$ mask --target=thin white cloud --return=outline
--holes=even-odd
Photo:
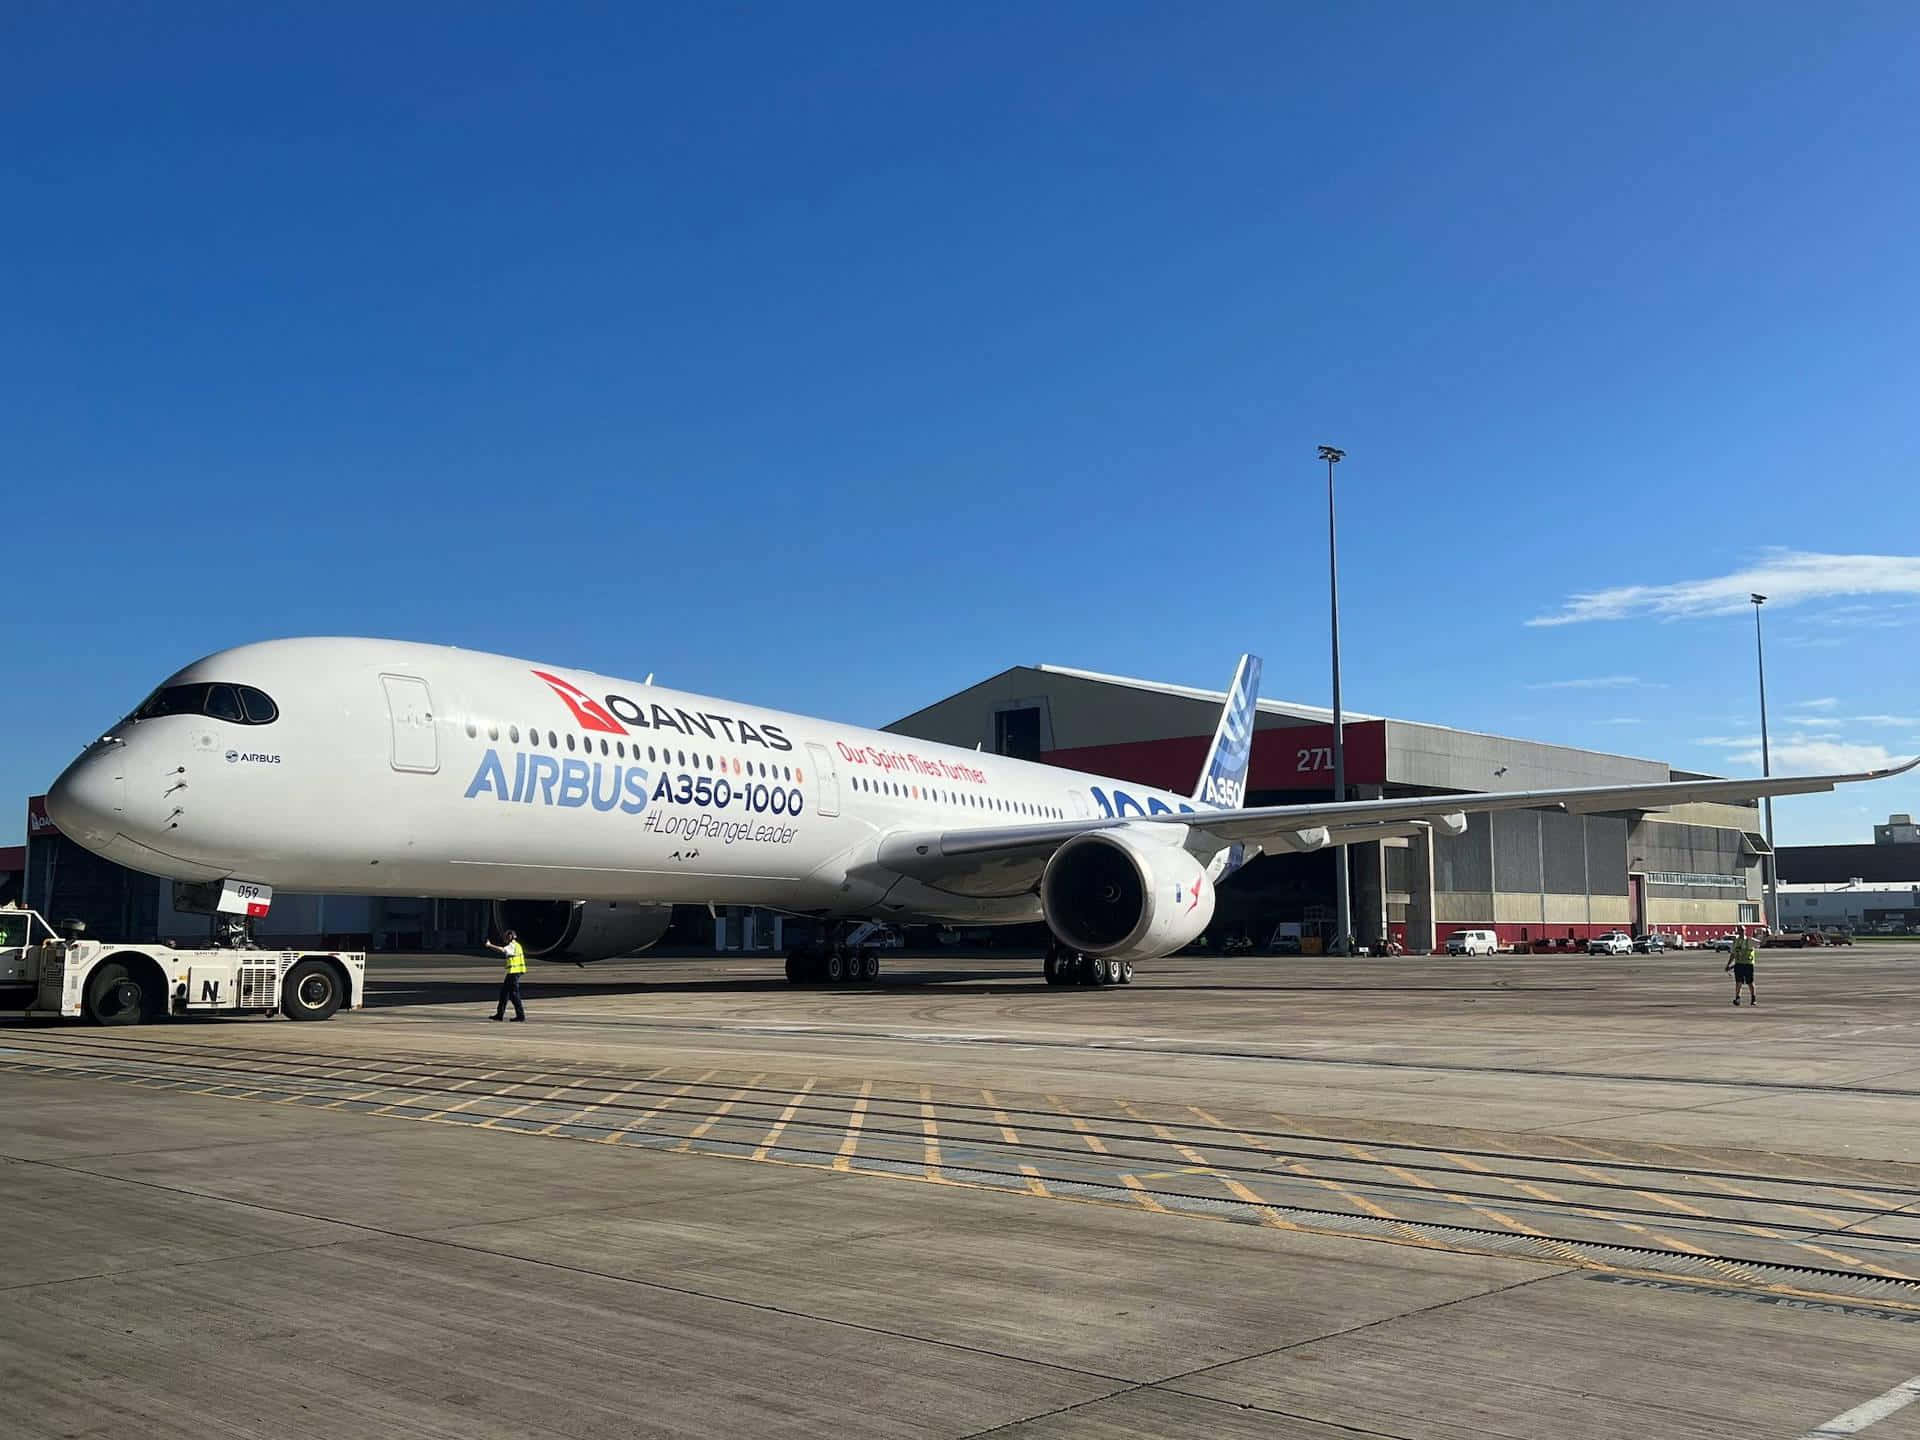
[[[1641,718],[1621,716],[1609,718],[1601,722],[1610,725],[1637,725],[1642,723]]]
[[[1664,686],[1644,681],[1639,676],[1625,675],[1608,675],[1532,683],[1524,687],[1531,690],[1545,690],[1568,689],[1583,690],[1637,688],[1665,688]]]
[[[1789,708],[1816,710],[1834,710],[1839,704],[1838,699],[1833,697],[1818,698],[1791,702]]]
[[[1822,738],[1806,738],[1772,744],[1770,750],[1774,773],[1825,773],[1848,772],[1882,768],[1904,761],[1909,756],[1896,756],[1881,745],[1854,743]],[[1727,758],[1731,764],[1759,766],[1762,760],[1760,749],[1756,745],[1752,750],[1732,753]]]
[[[1663,584],[1622,586],[1571,595],[1559,612],[1535,617],[1524,623],[1534,627],[1635,618],[1679,619],[1736,614],[1749,608],[1751,593],[1765,594],[1771,607],[1786,608],[1825,598],[1869,596],[1920,596],[1920,556],[1882,555],[1842,555],[1774,549],[1746,568],[1721,576]]]
[[[1916,725],[1920,725],[1920,720],[1914,717],[1884,714],[1871,714],[1853,717],[1854,722],[1879,727],[1895,728]]]

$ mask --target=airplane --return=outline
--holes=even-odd
[[[1301,852],[1435,829],[1463,834],[1469,814],[1535,807],[1591,812],[1806,793],[1907,772],[1917,764],[1869,772],[1244,806],[1261,662],[1241,656],[1194,793],[1185,795],[1105,777],[556,666],[448,647],[366,638],[298,638],[248,644],[182,668],[83,752],[49,789],[46,812],[63,832],[102,856],[142,872],[271,896],[271,890],[490,899],[496,927],[516,929],[530,957],[583,962],[633,954],[661,940],[676,904],[756,906],[824,922],[827,942],[788,955],[791,982],[874,980],[879,957],[845,942],[859,921],[985,926],[1045,921],[1053,938],[1042,968],[1049,983],[1127,984],[1137,963],[1167,956],[1199,938],[1214,914],[1216,885],[1259,851]]]

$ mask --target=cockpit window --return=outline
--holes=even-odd
[[[235,724],[266,725],[278,718],[277,706],[264,692],[245,686],[197,683],[164,687],[156,692],[133,713],[131,720],[140,721],[175,715],[201,715]]]

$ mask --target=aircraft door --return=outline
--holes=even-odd
[[[1088,799],[1084,792],[1077,789],[1069,790],[1069,798],[1075,818],[1091,818],[1092,813]]]
[[[831,752],[824,746],[809,741],[806,747],[810,755],[817,780],[815,812],[824,817],[838,816],[839,811],[839,786]]]
[[[391,725],[391,763],[394,770],[421,773],[434,773],[438,771],[437,742],[431,698],[426,681],[416,676],[381,675],[381,681],[387,700]]]

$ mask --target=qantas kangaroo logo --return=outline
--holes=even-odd
[[[629,733],[603,706],[574,685],[547,672],[535,670],[534,674],[550,686],[569,708],[582,727],[588,730],[623,736]]]

